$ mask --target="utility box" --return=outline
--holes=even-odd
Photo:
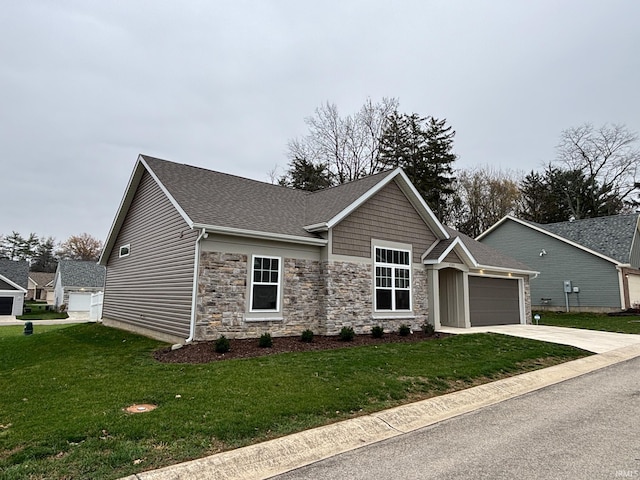
[[[564,292],[567,293],[572,293],[573,291],[573,289],[571,280],[566,280],[562,283],[564,283]]]
[[[33,333],[33,323],[29,321],[26,321],[24,325],[24,329],[23,331],[24,335],[32,335]]]
[[[580,291],[579,287],[575,286],[573,286],[573,293],[579,293]]]

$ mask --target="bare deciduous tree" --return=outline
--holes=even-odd
[[[585,124],[580,126],[567,129],[562,132],[557,147],[557,161],[565,165],[571,170],[581,170],[589,182],[597,183],[604,188],[609,189],[624,201],[635,188],[636,181],[640,159],[640,151],[637,147],[638,134],[629,130],[626,126],[618,124],[610,125],[606,124],[597,129],[590,124]]]
[[[316,165],[326,165],[334,181],[339,184],[354,180],[380,171],[379,156],[380,138],[388,116],[398,108],[398,100],[394,98],[383,98],[381,102],[375,104],[369,97],[357,113],[344,117],[340,116],[337,105],[326,102],[316,109],[314,115],[305,119],[309,132],[306,136],[290,140],[288,146],[288,155],[291,166],[295,161]]]

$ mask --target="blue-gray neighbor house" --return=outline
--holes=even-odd
[[[627,214],[547,224],[539,224],[510,216],[506,216],[478,237],[478,241],[522,262],[539,272],[537,277],[530,279],[532,309],[606,312],[623,310],[640,306],[640,242],[638,236],[638,214]]]

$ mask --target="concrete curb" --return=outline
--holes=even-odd
[[[168,480],[191,479],[252,480],[265,479],[322,460],[326,458],[406,433],[515,397],[621,362],[640,356],[640,343],[536,371],[530,372],[479,386],[360,417],[203,458],[127,477],[121,480]]]

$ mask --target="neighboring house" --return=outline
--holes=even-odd
[[[640,305],[640,240],[638,236],[638,214],[630,214],[586,219],[549,224],[539,224],[507,216],[478,237],[479,241],[525,263],[541,273],[531,281],[532,306],[541,310],[564,310],[568,308],[573,311],[617,311]]]
[[[525,323],[529,318],[529,275],[535,273],[524,265],[441,225],[401,169],[388,171],[339,186],[311,193],[140,155],[104,246],[100,264],[107,267],[103,312],[103,323],[165,340],[179,342],[227,337],[256,337],[267,331],[275,336],[298,335],[307,328],[318,334],[338,334],[343,326],[352,326],[357,333],[368,333],[375,324],[394,331],[403,323],[415,329],[426,323],[464,327],[486,323]]]
[[[54,304],[57,308],[62,305],[66,305],[66,310],[70,312],[89,312],[91,301],[91,294],[99,292],[104,290],[105,278],[105,268],[92,261],[61,260],[58,265],[54,281]]]
[[[9,315],[9,316],[22,315],[24,303],[24,299],[27,292],[29,269],[29,265],[27,261],[14,261],[7,259],[0,259],[0,316]]]
[[[29,272],[28,285],[27,300],[32,300],[45,301],[53,303],[54,298],[53,285],[55,273],[41,272]]]

